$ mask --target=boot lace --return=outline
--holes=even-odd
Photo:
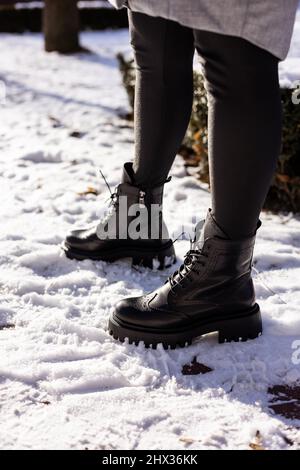
[[[109,191],[110,195],[111,196],[107,199],[111,202],[109,202],[109,206],[107,211],[102,218],[100,222],[100,223],[105,224],[111,216],[116,210],[118,205],[118,195],[116,191],[116,190],[113,192],[105,176],[101,170],[100,168],[99,170],[101,175]]]
[[[192,280],[188,275],[192,273],[200,274],[201,268],[205,266],[206,262],[206,258],[208,258],[208,253],[201,248],[195,247],[195,243],[190,240],[190,250],[185,254],[183,263],[166,281],[170,283],[171,289],[178,285],[182,287],[181,282],[184,278]],[[209,249],[209,246],[206,247]]]

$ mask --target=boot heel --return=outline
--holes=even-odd
[[[163,253],[158,254],[157,258],[158,262],[158,269],[160,270],[170,267],[177,262],[174,247],[172,242],[171,245],[162,252]]]
[[[132,258],[132,265],[135,266],[141,266],[146,267],[152,269],[154,267],[159,270],[162,270],[169,267],[173,264],[176,263],[176,259],[175,255],[173,256],[162,256],[152,257],[140,256],[136,256]]]
[[[262,322],[260,310],[258,305],[256,304],[254,308],[254,312],[248,316],[233,319],[224,321],[224,324],[220,327],[219,332],[219,343],[229,342],[234,341],[234,342],[245,341],[256,338],[262,334]]]
[[[173,253],[169,255],[158,256],[157,260],[158,262],[158,269],[161,270],[170,267],[174,264],[175,264],[177,260],[176,259],[175,253]]]
[[[151,269],[155,268],[161,270],[169,267],[176,263],[176,257],[174,247],[172,243],[171,244],[159,252],[136,254],[132,257],[132,264],[135,265],[146,267]]]
[[[155,258],[151,257],[142,255],[140,256],[134,256],[132,259],[132,265],[135,266],[141,266],[153,269],[153,259]]]

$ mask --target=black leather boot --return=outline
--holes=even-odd
[[[68,257],[80,260],[85,259],[101,260],[110,262],[123,258],[132,258],[134,264],[139,264],[153,268],[153,260],[157,260],[157,267],[161,269],[170,265],[176,261],[173,243],[169,237],[168,232],[163,220],[161,210],[151,211],[155,207],[161,209],[164,183],[152,188],[140,188],[134,185],[134,177],[131,163],[125,163],[123,171],[122,183],[117,186],[115,193],[111,194],[111,212],[99,222],[97,226],[92,228],[72,231],[66,238],[64,245],[65,252]],[[135,208],[138,212],[130,212]]]
[[[161,342],[164,348],[189,345],[194,338],[212,332],[218,332],[219,342],[234,341],[243,341],[256,338],[263,331],[259,306],[255,302],[255,296],[251,273],[253,251],[256,235],[238,241],[229,239],[217,224],[209,210],[202,232],[197,231],[193,245],[185,257],[184,264],[168,279],[164,285],[152,293],[139,297],[126,299],[119,302],[109,321],[109,333],[121,341],[128,337],[130,343],[144,342],[146,346],[156,347]]]

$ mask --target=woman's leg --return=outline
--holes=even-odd
[[[137,185],[144,187],[150,187],[157,184],[166,179],[172,164],[186,131],[190,117],[193,95],[193,69],[194,39],[192,30],[184,27],[175,22],[134,12],[129,12],[130,32],[136,67],[135,113],[135,157],[133,167],[135,174],[134,178]]]
[[[196,240],[181,266],[162,287],[151,293],[138,298],[128,298],[118,303],[109,321],[109,332],[117,338],[137,343],[143,340],[145,345],[156,345],[163,342],[164,347],[174,347],[191,343],[193,339],[207,333],[219,331],[219,342],[254,339],[263,331],[260,310],[256,302],[251,272],[254,243],[259,214],[274,170],[280,146],[281,112],[277,70],[278,62],[276,58],[244,40],[197,30],[195,34],[196,45],[202,59],[209,95],[209,151],[213,207],[213,213],[209,211],[200,236],[199,226]]]
[[[131,257],[134,264],[143,264],[151,267],[154,259],[158,260],[161,268],[175,261],[175,254],[173,244],[167,232],[161,212],[151,212],[152,205],[161,206],[163,197],[163,186],[187,128],[190,116],[193,96],[193,66],[194,44],[193,31],[174,22],[159,18],[153,18],[143,14],[130,12],[129,15],[132,45],[134,52],[137,72],[135,102],[135,157],[133,165],[129,162],[124,165],[122,181],[118,186],[113,202],[113,210],[110,215],[93,228],[72,231],[65,240],[65,249],[67,256],[79,259],[97,259],[107,261],[113,261],[118,258]],[[129,232],[131,224],[136,217],[124,213],[119,202],[121,196],[126,196],[128,207],[140,204],[142,199],[148,213],[147,224],[142,228],[140,236],[137,232],[134,239]],[[117,229],[108,234],[108,224]]]
[[[194,31],[195,45],[201,59],[206,80],[209,97],[209,161],[212,196],[212,209],[216,220],[230,238],[240,238],[254,233],[262,206],[270,184],[280,150],[281,136],[281,107],[278,77],[278,59],[269,53],[243,39],[202,31]]]

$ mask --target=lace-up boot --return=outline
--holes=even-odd
[[[161,342],[165,348],[189,345],[195,338],[208,333],[218,332],[219,343],[227,341],[243,341],[256,338],[262,331],[260,308],[256,302],[251,271],[255,234],[241,240],[231,240],[218,225],[210,210],[202,230],[196,226],[196,236],[179,269],[168,279],[164,285],[153,292],[139,297],[124,299],[118,303],[109,321],[109,331],[115,338],[122,341],[126,338],[132,343],[144,342],[146,346],[154,347]]]
[[[170,265],[176,261],[173,243],[170,238],[162,216],[162,205],[164,182],[152,188],[140,188],[135,185],[132,164],[128,162],[124,165],[122,181],[117,187],[115,192],[110,195],[111,199],[110,210],[97,226],[89,228],[74,230],[67,236],[63,247],[66,254],[69,258],[74,258],[79,260],[86,259],[100,260],[112,262],[121,258],[132,258],[133,264],[146,266],[152,268],[154,263],[160,269]]]

